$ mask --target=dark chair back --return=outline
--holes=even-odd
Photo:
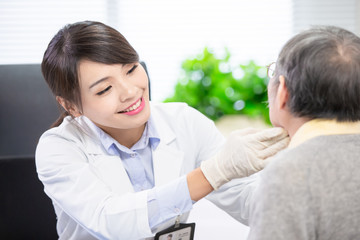
[[[33,157],[15,157],[13,158],[0,158],[0,239],[22,240],[25,239],[44,239],[49,240],[58,238],[56,231],[56,217],[53,206],[50,199],[46,195],[43,190],[43,186],[38,178],[35,167],[35,161]]]
[[[47,130],[50,126],[57,118],[60,113],[55,100],[42,76],[41,71],[40,64],[32,64],[28,65],[0,65],[0,102],[1,106],[0,111],[0,239],[57,239],[56,226],[56,218],[53,206],[50,199],[46,195],[43,190],[43,186],[38,177],[36,172],[34,156],[37,143],[39,138],[43,132]]]
[[[41,73],[40,64],[32,64],[28,65],[0,65],[0,131],[0,156],[33,156],[35,151],[38,140],[42,133],[46,131],[57,118],[60,113],[58,106]]]
[[[143,67],[145,70],[148,77],[148,82],[149,96],[150,101],[151,99],[151,89],[150,78],[147,67],[145,62],[141,61],[140,63]]]

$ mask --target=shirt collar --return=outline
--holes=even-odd
[[[155,149],[156,149],[160,142],[160,136],[158,132],[154,123],[153,117],[150,114],[150,117],[147,123],[147,127],[148,133],[147,131],[148,137],[147,139],[151,142],[150,143],[152,148]]]
[[[158,133],[157,133],[155,125],[152,123],[154,123],[152,118],[151,115],[147,122],[143,133],[140,139],[131,149],[132,150],[137,150],[144,149],[150,142],[150,146],[153,148],[151,149],[156,149],[156,148],[160,142],[160,138]]]
[[[83,120],[86,124],[100,141],[103,146],[109,154],[114,154],[113,147],[116,146],[121,151],[131,153],[128,148],[120,144],[114,139],[100,128],[91,121],[91,120],[84,116],[82,116]],[[131,149],[132,150],[144,149],[150,142],[151,149],[156,149],[160,142],[160,137],[157,131],[155,126],[151,114],[145,127],[144,131],[140,139]]]
[[[288,148],[293,148],[310,139],[318,136],[327,135],[353,134],[360,134],[360,121],[352,122],[339,122],[335,120],[314,119],[307,122],[300,127],[292,138]]]

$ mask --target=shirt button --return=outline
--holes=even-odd
[[[133,158],[135,158],[136,157],[136,153],[132,153],[129,155]]]
[[[180,209],[179,208],[175,208],[174,211],[175,213],[179,214],[180,213]]]

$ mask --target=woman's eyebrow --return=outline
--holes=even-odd
[[[96,85],[108,79],[110,77],[103,77],[105,78],[100,78],[102,79],[98,80],[92,84],[90,85],[89,89],[90,89]]]

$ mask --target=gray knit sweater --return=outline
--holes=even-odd
[[[314,239],[323,240],[336,240],[360,239],[360,135],[338,135],[322,136],[311,139],[296,147],[279,153],[261,174],[260,184],[255,194],[250,221],[250,228],[249,239],[254,240],[262,239],[271,240],[293,240],[297,239],[302,240]]]

